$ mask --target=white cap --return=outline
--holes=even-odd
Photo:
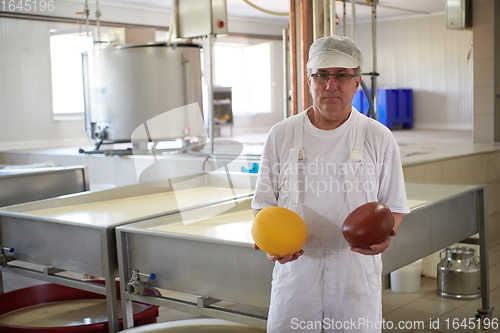
[[[355,68],[359,67],[362,68],[363,64],[363,58],[359,47],[348,37],[333,35],[329,36],[318,39],[312,44],[309,50],[309,59],[307,64],[307,68],[313,70],[323,68],[334,68],[338,67],[343,68]]]

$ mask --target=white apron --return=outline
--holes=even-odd
[[[341,233],[341,224],[346,216],[337,216],[328,221],[318,222],[319,226],[310,223],[319,221],[314,211],[309,210],[310,205],[304,204],[308,199],[303,197],[304,169],[311,171],[311,166],[306,163],[303,147],[304,115],[296,118],[294,125],[294,146],[289,153],[288,174],[286,181],[290,182],[292,193],[278,204],[294,211],[302,217],[308,226],[309,233],[304,254],[298,260],[283,265],[276,262],[273,274],[271,301],[267,329],[267,333],[300,332],[355,332],[372,333],[379,332],[382,318],[381,309],[381,274],[382,270],[381,255],[367,256],[350,251],[347,243]],[[363,180],[363,150],[366,126],[368,119],[360,114],[355,125],[356,131],[354,146],[348,161],[344,181],[352,184]],[[344,192],[345,201],[330,202],[327,195],[312,200],[325,200],[319,204],[337,205],[334,211],[344,211],[345,215],[367,201],[376,201],[376,193],[361,193],[353,190]],[[342,207],[346,202],[348,207]]]

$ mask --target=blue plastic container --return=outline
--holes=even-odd
[[[400,89],[399,92],[398,106],[401,111],[400,122],[403,128],[413,128],[413,89]]]
[[[365,115],[367,115],[369,108],[369,103],[367,98],[363,90],[358,90],[354,96],[353,99],[353,105],[357,110]],[[369,93],[371,93],[371,90],[369,90]]]
[[[362,98],[366,98],[363,91],[362,90],[358,90],[354,96],[352,102],[352,106],[356,108],[359,112],[363,113],[362,110]]]
[[[390,129],[405,128],[413,128],[413,91],[410,89],[391,89],[381,88],[377,90],[378,121],[386,126]],[[369,105],[367,98],[363,90],[358,90],[354,96],[353,101],[353,106],[360,112],[366,115],[368,113]]]

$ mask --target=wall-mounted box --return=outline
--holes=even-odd
[[[199,0],[195,1],[191,0],[175,0],[178,8],[176,19],[176,27],[175,36],[178,38],[190,38],[209,35],[210,34],[227,34],[227,15],[226,0]]]
[[[472,29],[472,0],[446,0],[446,23],[447,29],[459,29],[457,30]]]

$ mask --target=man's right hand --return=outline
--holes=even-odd
[[[303,255],[305,251],[302,249],[294,254],[292,254],[288,255],[281,258],[277,255],[271,255],[266,253],[268,260],[273,262],[277,261],[281,264],[283,264],[297,260],[299,257]],[[255,250],[259,250],[260,249],[255,243],[253,246],[254,251]]]

